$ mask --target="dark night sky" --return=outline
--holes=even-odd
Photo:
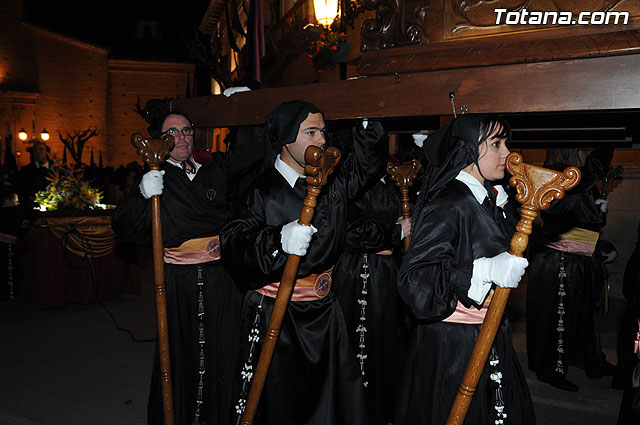
[[[68,35],[106,47],[111,47],[130,39],[135,27],[136,18],[159,20],[162,35],[164,40],[173,44],[181,44],[181,38],[191,39],[194,29],[199,25],[210,0],[187,0],[168,2],[144,0],[127,0],[78,1],[24,0],[24,17],[25,21]]]

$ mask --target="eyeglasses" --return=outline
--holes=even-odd
[[[185,136],[192,136],[194,133],[194,129],[190,127],[185,127],[182,129],[175,128],[171,128],[161,133],[164,135],[168,134],[172,136],[177,137],[179,133],[181,133]]]

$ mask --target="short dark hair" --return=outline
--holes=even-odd
[[[171,115],[176,115],[181,116],[188,120],[191,126],[193,127],[193,122],[190,117],[186,114],[180,111],[169,111],[163,115],[157,120],[156,124],[149,127],[148,129],[151,137],[157,139],[161,138],[162,134],[162,126],[167,118]]]
[[[484,141],[495,132],[499,129],[499,131],[494,136],[499,138],[503,138],[507,140],[507,141],[511,140],[512,132],[510,124],[504,119],[498,116],[492,115],[488,115],[480,121],[479,142],[480,144]]]

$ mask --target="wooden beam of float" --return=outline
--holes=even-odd
[[[451,103],[448,93],[454,91],[457,105],[467,104],[470,112],[487,113],[622,110],[640,108],[640,97],[636,95],[640,83],[640,54],[496,66],[478,67],[370,77],[349,80],[262,89],[234,94],[228,98],[222,95],[179,99],[172,100],[172,109],[187,113],[198,127],[222,127],[261,124],[272,109],[287,100],[302,99],[315,104],[324,111],[327,120],[438,115],[451,115]]]

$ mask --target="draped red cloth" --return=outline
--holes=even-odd
[[[141,294],[140,273],[136,258],[136,248],[121,243],[111,229],[111,215],[100,216],[45,217],[35,220],[20,245],[21,253],[22,270],[20,294],[28,301],[40,303],[41,307],[48,308],[62,307],[69,303],[81,303],[85,304],[123,294]]]

